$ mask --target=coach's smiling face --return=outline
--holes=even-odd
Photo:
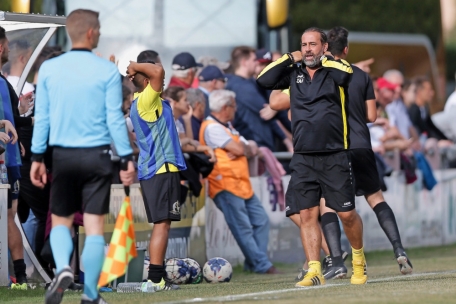
[[[328,43],[322,43],[320,33],[311,31],[303,34],[301,40],[301,52],[303,57],[302,61],[307,67],[312,68],[318,67],[320,63],[320,58],[326,51],[328,47]]]

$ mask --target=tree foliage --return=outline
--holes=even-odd
[[[303,31],[308,27],[315,26],[325,29],[329,29],[337,25],[343,26],[350,31],[375,32],[404,33],[418,33],[427,35],[435,47],[441,34],[440,5],[439,0],[381,0],[377,1],[367,0],[351,0],[347,1],[337,0],[290,0],[290,7],[291,19],[293,30],[293,37],[298,41]]]
[[[4,0],[0,1],[0,11],[11,11],[11,4],[12,0]]]

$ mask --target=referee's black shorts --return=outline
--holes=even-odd
[[[179,172],[166,172],[168,173],[155,174],[152,178],[145,180],[141,180],[140,183],[143,199],[149,223],[156,223],[163,220],[180,221],[181,218],[180,207],[182,203],[180,198],[181,188]]]
[[[360,196],[369,195],[375,193],[381,189],[378,171],[377,170],[376,162],[374,152],[370,149],[354,149],[350,150],[350,154],[352,162],[352,167],[354,176],[354,180],[355,190],[356,196]]]
[[[65,148],[55,147],[53,151],[53,164],[51,194],[51,213],[63,217],[69,216],[79,211],[90,214],[101,215],[108,213],[109,211],[110,190],[112,175],[111,157],[109,153],[110,146],[102,146],[91,148]]]
[[[348,151],[340,151],[340,152],[317,154],[294,154],[290,163],[291,173],[291,178],[288,187],[286,197],[286,215],[288,216],[297,213],[301,210],[308,209],[319,205],[320,199],[323,195],[326,201],[326,206],[338,212],[345,212],[355,209],[355,194],[353,184],[350,156]]]

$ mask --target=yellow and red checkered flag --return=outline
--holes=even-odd
[[[98,287],[104,286],[119,277],[125,274],[127,270],[130,261],[137,256],[132,212],[129,194],[129,187],[125,187],[126,196],[123,202],[118,216],[116,222],[109,248],[108,253],[105,259],[98,283]]]

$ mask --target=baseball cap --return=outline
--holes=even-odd
[[[213,65],[209,65],[204,68],[203,68],[198,77],[199,81],[203,81],[201,82],[207,81],[211,81],[215,79],[225,80],[225,76],[223,73],[217,66]]]
[[[271,63],[272,61],[272,54],[271,52],[264,49],[260,49],[255,52],[256,54],[256,60],[261,63]]]
[[[391,90],[395,90],[397,86],[397,85],[390,82],[385,79],[385,78],[382,77],[377,79],[377,83],[378,89],[381,89],[386,88]]]
[[[175,70],[186,70],[190,68],[197,67],[202,67],[203,65],[196,62],[194,56],[187,52],[183,52],[178,54],[173,58],[172,65],[172,69]]]
[[[198,61],[200,63],[205,67],[209,65],[213,65],[218,67],[221,71],[228,69],[231,63],[220,61],[215,57],[209,56],[203,56],[199,58]]]

